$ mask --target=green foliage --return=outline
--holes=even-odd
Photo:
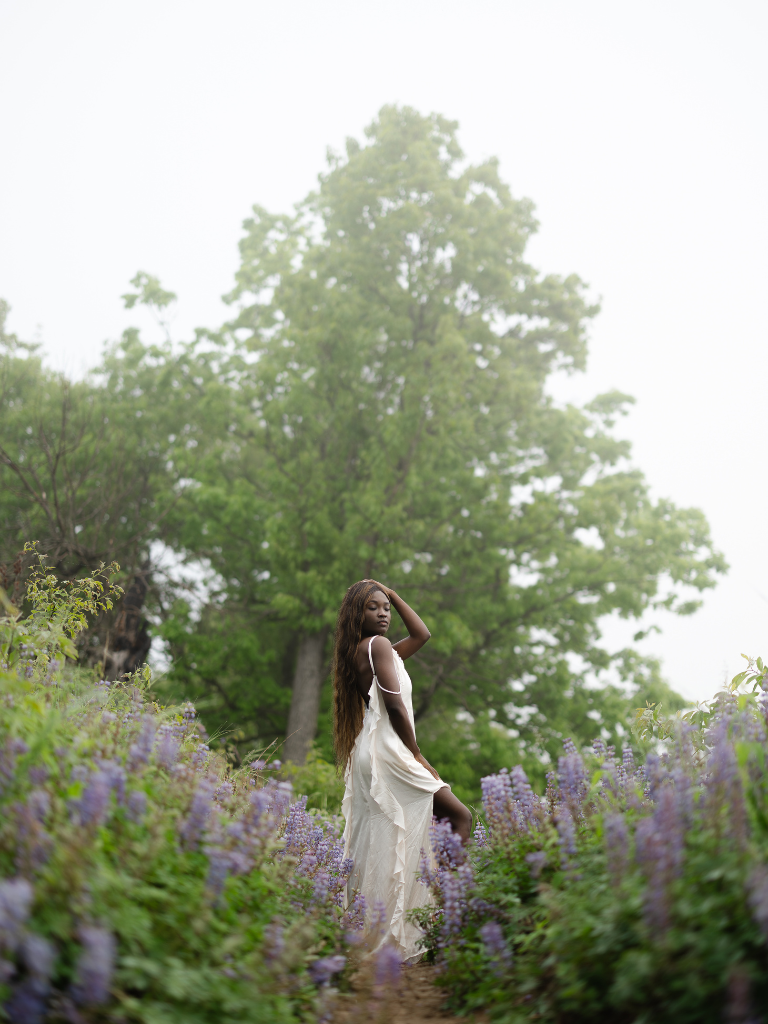
[[[341,909],[317,890],[310,870],[296,871],[297,857],[285,854],[284,819],[290,787],[268,782],[261,763],[234,772],[204,744],[205,732],[191,705],[164,708],[154,701],[148,670],[118,684],[94,683],[85,671],[63,664],[85,615],[108,605],[117,588],[106,582],[115,567],[67,585],[41,564],[32,574],[27,597],[32,613],[25,619],[4,595],[0,651],[0,948],[4,961],[0,1000],[12,1020],[30,1022],[45,1019],[188,1024],[292,1021],[317,1017],[324,997],[307,971],[316,958],[342,949]],[[306,820],[331,837],[336,828],[321,819]]]
[[[315,746],[308,753],[305,764],[299,766],[289,762],[283,765],[279,776],[292,783],[295,791],[307,795],[307,808],[316,808],[334,814],[340,813],[344,789],[344,784],[337,771],[335,765],[323,759],[319,754]]]

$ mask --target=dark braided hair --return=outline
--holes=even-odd
[[[334,745],[338,770],[342,772],[346,769],[357,737],[362,727],[365,705],[357,684],[356,653],[362,637],[362,630],[366,604],[373,593],[381,589],[377,584],[365,579],[354,584],[347,590],[338,615],[334,641],[333,668],[333,702],[334,718],[333,729]]]

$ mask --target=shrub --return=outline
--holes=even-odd
[[[8,1020],[30,1024],[44,1020],[171,1022],[277,1022],[316,1017],[334,978],[345,965],[343,932],[355,924],[342,916],[341,895],[351,865],[343,862],[337,820],[306,811],[306,798],[293,802],[291,785],[272,778],[260,761],[234,772],[209,747],[193,706],[162,707],[153,700],[148,669],[118,683],[97,682],[65,663],[87,615],[110,605],[113,589],[104,582],[109,572],[63,586],[41,563],[31,577],[27,597],[32,609],[26,620],[1,593],[6,615],[0,623],[0,996]]]
[[[638,717],[639,740],[654,740],[657,749],[638,766],[629,747],[619,759],[598,740],[587,754],[568,743],[543,797],[534,794],[521,766],[483,779],[485,821],[477,823],[474,843],[465,854],[444,825],[432,830],[438,870],[424,866],[424,880],[433,887],[441,913],[421,915],[430,951],[441,962],[441,978],[456,1008],[488,1007],[494,1019],[506,1022],[655,1022],[755,1021],[768,1019],[768,781],[766,777],[768,674],[759,660],[706,708],[669,722],[649,708]]]

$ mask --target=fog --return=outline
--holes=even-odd
[[[476,2],[304,3],[187,2],[1,4],[2,61],[0,65],[0,294],[12,304],[10,328],[24,338],[40,340],[54,365],[78,376],[97,361],[102,344],[136,322],[152,337],[156,328],[139,313],[124,311],[119,297],[138,268],[154,273],[180,296],[172,333],[182,339],[197,325],[217,325],[227,313],[219,297],[231,287],[241,223],[253,202],[286,211],[313,187],[329,146],[340,150],[347,135],[358,136],[383,104],[397,102],[456,118],[466,155],[474,161],[496,154],[515,194],[535,200],[541,227],[528,255],[542,270],[581,274],[604,307],[592,327],[588,373],[552,382],[556,399],[580,401],[613,387],[634,395],[638,402],[620,426],[656,495],[702,508],[732,569],[694,617],[651,616],[663,630],[641,645],[662,658],[669,682],[692,699],[708,698],[728,674],[738,671],[741,652],[768,655],[768,550],[763,538],[768,492],[764,471],[762,389],[768,365],[763,299],[767,272],[766,5],[755,3]],[[638,626],[607,623],[610,642],[623,642]]]

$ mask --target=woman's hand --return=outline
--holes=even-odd
[[[417,755],[415,755],[415,759],[424,767],[429,771],[436,780],[442,781],[438,773],[429,763],[423,755],[420,753]]]
[[[375,584],[382,593],[384,593],[387,598],[391,600],[392,596],[394,595],[394,591],[375,580],[371,579],[367,579],[362,582],[369,582]]]

